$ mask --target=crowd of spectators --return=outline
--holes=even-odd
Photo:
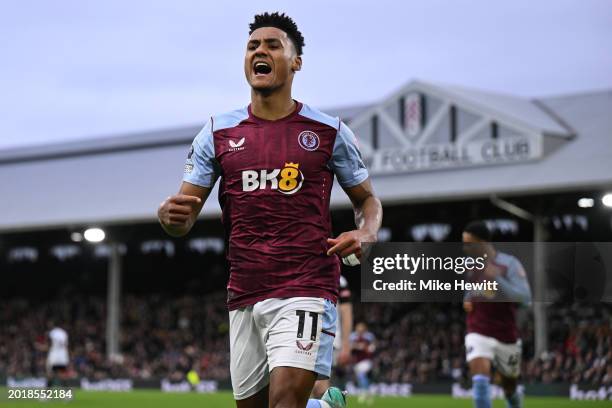
[[[140,379],[159,378],[184,378],[184,374],[193,368],[207,379],[225,380],[229,378],[228,325],[223,293],[201,297],[189,296],[174,298],[159,295],[143,296],[126,296],[122,301],[120,354],[111,358],[106,357],[106,318],[105,299],[98,297],[74,296],[41,303],[35,300],[17,299],[3,301],[0,313],[0,375],[18,377],[46,375],[46,358],[49,345],[46,334],[53,325],[60,326],[68,332],[69,338],[70,364],[67,377],[85,377],[90,379],[119,378],[131,377]]]
[[[553,383],[558,382],[612,385],[612,306],[583,306],[563,307],[557,306],[549,309],[548,323],[549,327],[549,344],[548,351],[525,362],[523,369],[523,379],[532,382]]]
[[[4,299],[0,311],[0,375],[17,377],[44,376],[48,342],[46,334],[53,324],[65,329],[69,335],[71,363],[68,372],[69,377],[85,377],[91,379],[116,378],[154,379],[159,378],[182,379],[188,371],[195,370],[202,378],[225,381],[229,380],[229,356],[228,323],[223,292],[211,295],[173,297],[158,295],[141,296],[125,295],[122,300],[120,354],[110,359],[106,357],[106,317],[105,298],[73,295],[42,302],[31,299]],[[372,375],[375,381],[391,383],[405,382],[419,384],[437,381],[459,381],[468,379],[464,347],[465,317],[460,304],[372,304],[355,305],[355,319],[366,322],[378,340]],[[522,381],[528,383],[574,382],[612,385],[612,307],[549,307],[549,350],[541,355],[533,356],[533,322],[528,313],[523,313],[521,327],[524,344]]]

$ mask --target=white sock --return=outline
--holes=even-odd
[[[307,404],[306,408],[331,408],[331,406],[326,402],[322,400],[314,399],[309,399]]]

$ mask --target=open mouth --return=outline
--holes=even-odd
[[[255,62],[254,67],[254,73],[257,75],[265,75],[270,74],[272,70],[271,66],[268,63],[261,61],[257,62]]]

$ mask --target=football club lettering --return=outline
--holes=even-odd
[[[246,170],[242,172],[242,179],[243,191],[248,192],[259,189],[263,190],[269,187],[272,190],[276,190],[283,194],[290,195],[295,193],[300,190],[304,180],[304,176],[299,169],[299,163],[294,163],[290,162],[285,164],[282,169],[275,169],[269,170],[265,169],[257,170]]]

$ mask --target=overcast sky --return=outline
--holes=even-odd
[[[3,52],[0,67],[0,148],[200,124],[211,114],[245,106],[249,100],[249,90],[241,68],[250,19],[257,11],[285,11],[295,19],[305,38],[304,64],[294,83],[294,97],[320,108],[352,105],[380,100],[411,79],[438,81],[532,97],[612,87],[612,1],[604,0],[420,1],[279,1],[125,0],[73,1],[15,0],[4,2],[0,20],[0,48]]]

